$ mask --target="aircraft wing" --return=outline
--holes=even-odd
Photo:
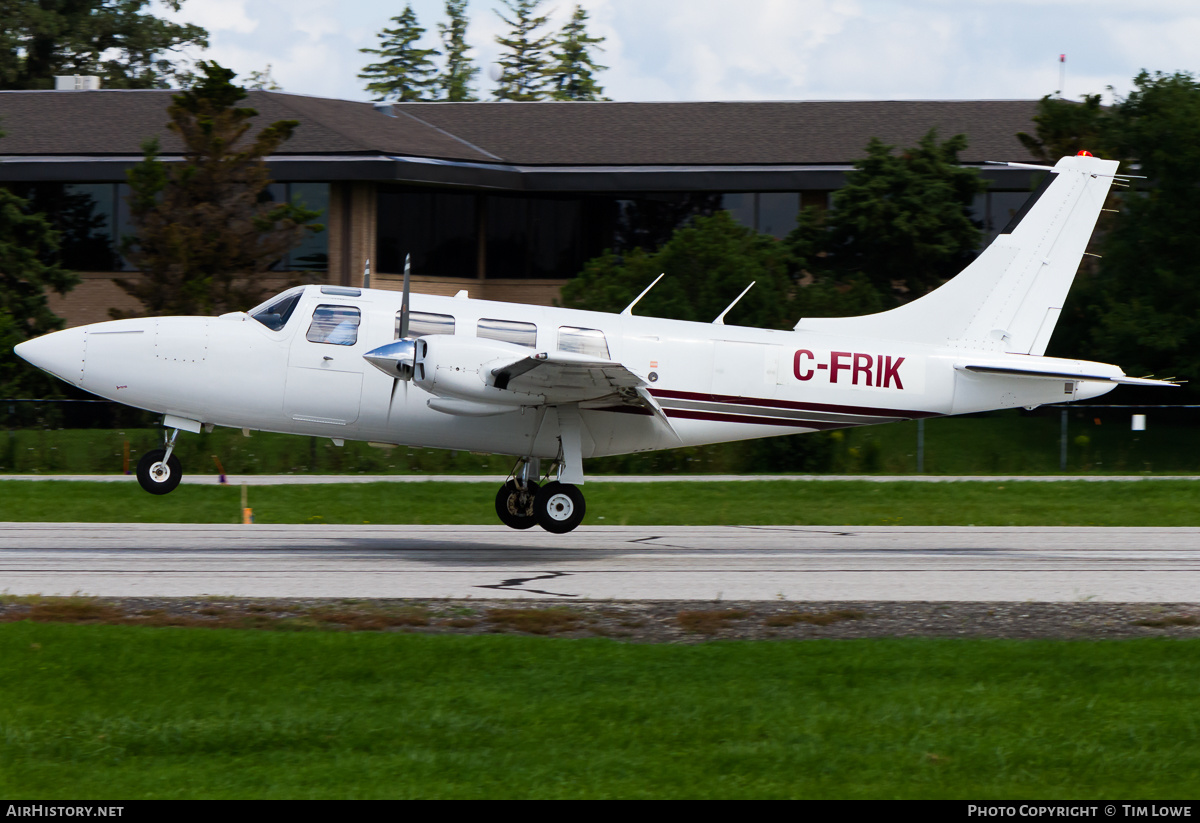
[[[556,351],[538,353],[492,369],[494,387],[523,393],[544,395],[547,404],[562,404],[577,403],[586,408],[633,412],[654,415],[674,433],[674,429],[658,402],[650,395],[646,381],[619,362],[573,352]]]
[[[492,369],[495,387],[519,392],[564,394],[573,396],[575,402],[596,399],[615,393],[620,389],[632,389],[646,385],[645,381],[618,362],[572,352],[558,351],[554,352],[541,352],[511,363]]]

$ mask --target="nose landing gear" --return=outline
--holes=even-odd
[[[164,495],[174,490],[179,484],[182,478],[181,462],[172,453],[178,429],[173,429],[165,444],[165,449],[157,449],[146,453],[139,461],[137,468],[138,482],[145,491],[158,495]]]

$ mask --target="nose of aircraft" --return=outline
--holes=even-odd
[[[67,382],[78,384],[82,381],[85,356],[85,333],[81,327],[52,333],[18,344],[14,349],[15,353],[33,365]]]

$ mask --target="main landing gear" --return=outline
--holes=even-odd
[[[165,448],[147,452],[139,461],[137,468],[138,482],[145,491],[158,495],[164,495],[174,490],[179,484],[182,478],[181,463],[172,453],[179,429],[172,429],[169,438],[165,439]]]
[[[496,509],[500,519],[504,524],[515,529],[528,529],[537,524],[549,532],[560,534],[570,532],[581,523],[587,509],[583,494],[575,484],[552,481],[540,485],[535,479],[538,475],[540,461],[536,458],[524,458],[519,463],[512,476],[500,489],[496,498]]]

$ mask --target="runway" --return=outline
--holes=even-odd
[[[343,526],[0,523],[0,592],[16,594],[123,596],[202,596],[388,598],[489,598],[661,600],[787,600],[1200,602],[1200,528],[791,527],[583,527],[568,535],[510,530],[501,526]]]

